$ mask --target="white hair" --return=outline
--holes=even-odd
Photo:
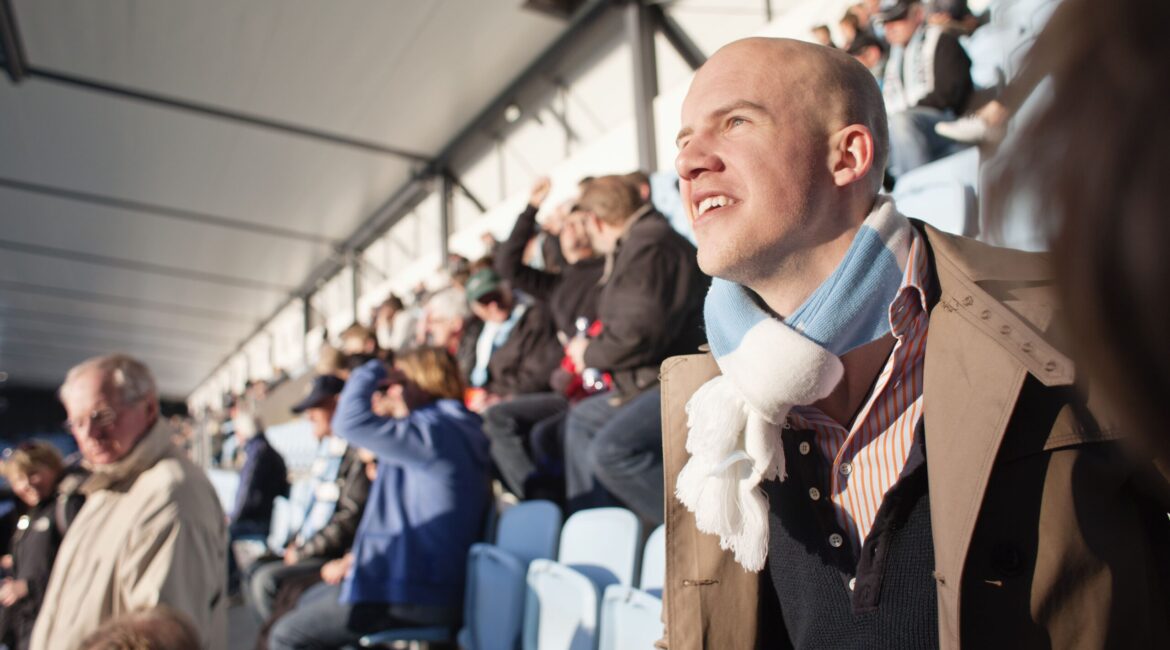
[[[445,319],[466,319],[470,314],[465,292],[457,287],[451,287],[435,294],[427,301],[425,309],[430,316]]]
[[[111,354],[88,359],[78,364],[69,370],[59,392],[59,396],[63,398],[71,384],[81,376],[94,370],[103,374],[103,386],[113,387],[121,402],[127,405],[148,399],[157,401],[157,388],[155,380],[149,368],[139,360],[124,354]]]

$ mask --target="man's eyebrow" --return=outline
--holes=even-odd
[[[748,110],[767,114],[768,110],[761,105],[745,99],[741,99],[721,107],[713,111],[708,115],[707,119],[717,119],[729,113],[741,110]],[[685,137],[691,135],[693,131],[692,127],[682,127],[676,136],[676,144]]]

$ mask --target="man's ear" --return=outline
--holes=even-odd
[[[867,177],[874,164],[874,146],[873,137],[869,129],[863,125],[854,124],[845,127],[833,134],[830,139],[830,154],[829,159],[830,171],[837,186],[844,187]]]

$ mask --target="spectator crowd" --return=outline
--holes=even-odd
[[[987,248],[904,218],[881,191],[912,170],[970,143],[993,141],[1021,91],[1014,82],[1006,100],[976,94],[961,40],[985,23],[958,0],[867,2],[852,6],[838,23],[839,44],[827,26],[813,28],[818,45],[752,38],[723,48],[697,73],[684,107],[675,186],[662,187],[641,170],[581,178],[565,202],[550,206],[551,181],[537,178],[507,239],[485,241],[487,256],[446,260],[446,285],[388,299],[320,349],[307,393],[291,410],[308,421],[317,447],[301,522],[278,552],[244,553],[247,540],[268,540],[276,498],[289,495],[289,472],[257,413],[271,386],[259,383],[228,399],[213,456],[240,471],[238,493],[225,514],[204,472],[187,458],[162,417],[150,369],[123,354],[87,360],[71,370],[59,390],[82,461],[68,464],[49,444],[31,443],[12,451],[3,468],[25,512],[3,562],[0,626],[12,648],[96,647],[113,634],[164,634],[173,647],[223,648],[228,604],[245,604],[263,627],[259,648],[343,647],[384,628],[459,624],[468,548],[483,537],[497,499],[548,499],[567,512],[606,506],[628,507],[649,527],[669,526],[667,632],[673,647],[831,646],[950,647],[1016,641],[1101,645],[1165,642],[1167,521],[1166,482],[1120,449],[1107,409],[1077,390],[1071,352],[1049,340],[1051,278],[1039,257]],[[682,235],[658,206],[680,201],[695,232]],[[1073,25],[1086,0],[1069,0],[1054,24]],[[721,598],[699,599],[696,585],[716,585]],[[1112,575],[1112,590],[1086,575]],[[1033,617],[1028,598],[1049,614]]]

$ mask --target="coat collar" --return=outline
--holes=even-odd
[[[174,448],[169,427],[159,418],[148,432],[140,439],[126,456],[112,463],[94,466],[86,463],[86,467],[92,474],[81,484],[80,491],[86,496],[101,490],[116,488],[124,484],[131,483],[143,472],[155,465],[158,461],[171,454]]]
[[[943,233],[927,225],[916,223],[927,239],[937,279],[937,296],[931,314],[925,354],[923,412],[926,435],[936,578],[939,598],[940,640],[945,648],[958,644],[961,583],[965,562],[991,472],[1020,391],[1029,374],[1047,386],[1069,385],[1074,381],[1073,363],[1050,342],[1049,329],[1055,309],[1051,288],[1052,277],[1046,256],[997,248]]]

